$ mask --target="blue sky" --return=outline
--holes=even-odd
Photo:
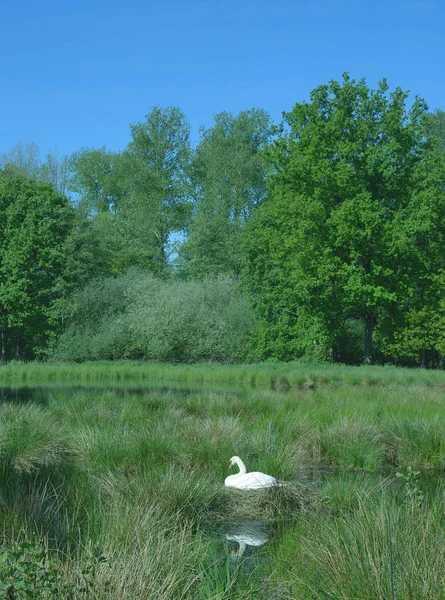
[[[215,113],[225,110],[235,112],[254,107],[266,109],[276,121],[297,102],[307,99],[311,89],[331,79],[339,79],[345,70],[357,79],[365,77],[372,88],[385,76],[392,88],[399,86],[423,97],[431,108],[445,108],[445,3],[441,0],[368,0],[255,0],[165,0],[157,2],[149,0],[106,1],[2,0],[0,17],[0,154],[19,141],[37,143],[43,152],[57,148],[65,154],[84,147],[106,146],[114,150],[122,149],[129,140],[129,123],[141,120],[154,105],[181,107],[191,124],[193,139],[197,140],[199,124],[209,126]]]

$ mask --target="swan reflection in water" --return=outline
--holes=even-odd
[[[229,523],[224,527],[225,537],[229,542],[237,542],[239,546],[237,550],[229,549],[231,558],[235,560],[240,558],[249,547],[258,547],[268,542],[270,538],[266,524],[262,521],[249,521],[251,522],[237,523]]]

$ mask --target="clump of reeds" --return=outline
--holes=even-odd
[[[0,412],[0,464],[3,471],[11,469],[17,473],[30,473],[42,467],[58,464],[66,455],[67,451],[66,440],[60,428],[52,417],[43,409],[33,404],[18,406],[11,404],[6,404]]]
[[[318,514],[316,519],[311,514],[302,517],[293,532],[288,533],[279,552],[283,562],[279,577],[286,580],[284,598],[300,597],[323,600],[327,598],[370,598],[377,600],[384,600],[400,598],[443,598],[445,593],[443,574],[445,566],[443,495],[436,497],[442,509],[434,512],[416,501],[400,502],[387,491],[383,490],[380,496],[363,496],[358,493],[357,502],[346,511],[335,516]]]

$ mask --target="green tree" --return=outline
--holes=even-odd
[[[412,220],[404,221],[402,217],[413,214],[413,209],[422,196],[421,189],[425,179],[421,171],[430,150],[425,138],[424,117],[427,107],[421,99],[416,98],[410,109],[406,108],[407,93],[398,88],[391,93],[384,79],[375,90],[368,89],[365,80],[355,81],[344,75],[342,83],[332,81],[313,90],[309,102],[297,103],[290,113],[285,114],[282,134],[269,150],[274,172],[270,181],[269,196],[257,213],[246,236],[246,283],[258,298],[257,305],[264,324],[261,343],[266,350],[279,353],[286,344],[299,353],[311,346],[323,349],[322,353],[335,352],[336,341],[350,318],[360,319],[364,324],[363,358],[368,362],[373,358],[373,334],[377,325],[382,337],[392,334],[382,327],[397,324],[396,316],[418,281],[418,253],[411,248],[409,242],[416,235],[408,229],[415,226]],[[440,184],[428,190],[429,200],[434,203],[440,195]],[[431,228],[437,233],[437,220]]]
[[[130,125],[132,139],[122,157],[122,172],[127,174],[125,186],[129,193],[121,212],[123,229],[131,248],[135,247],[136,251],[144,250],[150,270],[155,273],[160,274],[167,272],[171,248],[171,234],[183,231],[190,218],[190,190],[189,175],[191,154],[190,131],[189,125],[180,109],[176,107],[165,108],[155,107],[146,116],[145,121]]]
[[[70,183],[70,188],[82,206],[82,210],[89,216],[94,216],[100,213],[106,213],[114,210],[118,202],[119,194],[118,179],[115,166],[117,155],[103,147],[96,149],[83,148],[72,155],[71,160],[73,172]]]
[[[25,177],[48,182],[58,191],[62,194],[67,194],[71,172],[71,161],[69,157],[61,154],[57,150],[47,153],[43,162],[40,160],[40,149],[34,142],[26,143],[18,142],[6,153],[0,154],[0,166],[6,172],[13,174],[19,174]]]
[[[130,269],[125,273],[117,276],[95,279],[71,295],[67,303],[67,326],[53,346],[52,357],[58,360],[81,360],[136,358],[140,359],[191,362],[212,360],[226,362],[241,360],[246,356],[246,347],[253,324],[253,315],[250,305],[229,280],[223,277],[199,281],[181,281],[155,277],[146,271]]]
[[[64,287],[63,276],[65,259],[64,244],[71,227],[72,217],[72,209],[67,199],[55,191],[49,184],[39,183],[19,175],[0,172],[0,326],[2,338],[2,363],[7,361],[7,343],[14,343],[16,359],[21,356],[21,347],[26,351],[32,353],[35,347],[44,342],[50,330],[53,316],[52,310],[54,303],[60,296]]]
[[[177,108],[172,107],[165,109],[155,107],[146,117],[144,122],[131,125],[132,140],[124,151],[115,154],[104,149],[84,149],[73,157],[73,168],[72,189],[78,198],[79,215],[83,215],[90,225],[78,228],[78,232],[83,238],[87,232],[100,241],[100,255],[108,265],[108,273],[121,273],[133,265],[158,274],[165,273],[169,267],[169,256],[171,248],[171,235],[184,229],[189,219],[190,212],[188,171],[191,153],[189,126],[182,112]]]
[[[40,173],[40,151],[37,145],[33,142],[28,143],[18,142],[8,151],[10,152],[0,154],[0,166],[3,170],[11,173],[20,174],[26,177],[34,178],[38,178]]]
[[[201,128],[201,138],[194,160],[193,178],[195,201],[193,220],[190,226],[187,240],[180,250],[181,260],[181,267],[187,274],[198,278],[220,274],[239,275],[241,262],[240,243],[240,232],[250,217],[253,209],[264,199],[266,188],[265,180],[266,164],[262,151],[271,134],[271,125],[269,115],[263,110],[254,109],[241,112],[237,117],[225,112],[215,115],[213,126],[207,129]]]
[[[442,151],[445,151],[445,111],[444,111],[438,109],[432,113],[426,115],[426,133],[429,138],[435,137],[439,147]]]
[[[112,152],[103,147],[96,149],[84,148],[71,156],[72,176],[70,180],[70,188],[75,200],[75,224],[70,236],[69,245],[71,249],[69,266],[70,278],[81,284],[98,276],[118,273],[125,269],[125,265],[140,262],[132,256],[129,260],[128,239],[122,235],[122,212],[126,212],[123,204],[129,193],[125,183],[132,177],[131,165],[124,164],[121,153]]]
[[[403,256],[408,283],[405,294],[399,296],[398,311],[387,312],[386,319],[390,326],[383,322],[382,330],[392,332],[392,335],[381,336],[380,344],[385,351],[400,360],[414,362],[420,361],[423,366],[435,366],[445,354],[445,276],[444,266],[445,254],[445,157],[440,138],[430,135],[427,146],[422,158],[416,169],[415,180],[409,202],[398,214],[394,224],[394,245],[397,250],[397,256]]]
[[[72,173],[72,162],[70,157],[62,154],[57,149],[47,153],[44,160],[41,164],[38,179],[50,183],[60,194],[67,195],[70,188],[70,181]]]

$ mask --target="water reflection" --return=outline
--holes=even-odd
[[[189,385],[182,382],[169,382],[152,380],[140,385],[125,383],[114,382],[107,385],[103,383],[91,384],[80,384],[76,383],[64,384],[58,383],[42,385],[0,385],[0,403],[16,403],[23,404],[32,402],[46,407],[52,397],[70,399],[79,393],[89,393],[115,391],[123,396],[132,395],[142,395],[154,391],[165,393],[173,392],[184,396],[211,391],[239,394],[244,394],[249,390],[245,386],[229,384],[203,384]]]
[[[0,386],[0,403],[3,404],[10,403],[25,404],[31,402],[44,406],[48,404],[50,398],[56,391],[56,387],[27,387],[19,386],[21,387],[9,386]]]
[[[229,549],[231,560],[239,560],[244,554],[251,555],[256,549],[265,544],[270,540],[275,524],[271,521],[262,521],[257,520],[253,521],[233,522],[223,522],[219,527],[222,534],[229,543]]]

